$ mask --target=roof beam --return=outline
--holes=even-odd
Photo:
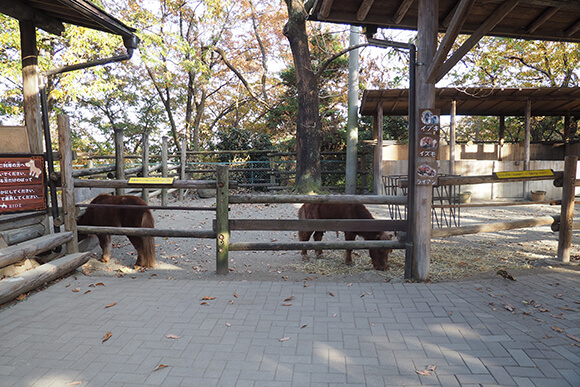
[[[330,14],[330,13],[333,3],[334,0],[323,0],[319,13],[321,18],[327,18]]]
[[[374,0],[364,0],[360,6],[358,11],[357,12],[356,17],[358,21],[364,21],[370,10],[374,2]]]
[[[401,4],[399,6],[392,19],[393,23],[395,24],[399,24],[406,14],[411,6],[414,0],[403,0]]]
[[[56,35],[60,35],[64,32],[65,28],[63,24],[57,20],[49,16],[22,3],[8,0],[0,0],[0,12],[15,19],[23,21],[33,21],[36,27],[44,30],[49,33]]]
[[[565,35],[566,37],[570,37],[574,34],[580,30],[580,20],[576,21],[577,22],[565,31]]]
[[[550,7],[552,8],[547,8],[542,14],[529,25],[526,29],[528,33],[533,33],[542,25],[547,21],[556,13],[561,9],[558,7]]]
[[[459,34],[462,27],[475,1],[476,0],[461,0],[451,21],[450,25],[439,46],[432,62],[427,72],[429,82],[435,82],[438,68],[442,65],[452,47],[455,40]]]
[[[450,58],[445,61],[440,67],[435,78],[435,82],[439,81],[442,78],[456,65],[470,49],[474,47],[481,38],[488,33],[502,20],[518,5],[519,0],[508,0],[498,7],[484,23],[475,31],[471,35],[464,44],[455,51]]]

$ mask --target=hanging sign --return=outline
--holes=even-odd
[[[155,177],[131,177],[128,182],[128,184],[154,185],[172,185],[175,179],[174,177],[169,178]]]
[[[439,109],[420,109],[419,114],[420,112],[419,132],[417,136],[416,155],[422,161],[416,162],[417,167],[416,172],[416,185],[436,185],[438,173],[437,170],[437,160],[439,153],[440,125]]]
[[[43,155],[0,155],[0,214],[16,212],[37,211],[43,211],[47,209],[47,200],[44,168],[45,162]]]

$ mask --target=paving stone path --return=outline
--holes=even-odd
[[[517,277],[517,282],[498,278],[432,284],[233,281],[217,277],[213,280],[170,280],[154,277],[124,278],[71,276],[17,303],[0,309],[0,386],[269,386],[409,386],[430,385],[453,386],[580,386],[580,273],[572,270],[555,270]]]

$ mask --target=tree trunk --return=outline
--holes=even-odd
[[[296,166],[296,188],[298,192],[317,191],[321,185],[320,152],[320,135],[321,123],[319,112],[318,80],[313,71],[308,43],[308,37],[306,31],[306,22],[307,12],[303,1],[297,0],[285,0],[288,8],[288,21],[284,28],[284,34],[289,41],[293,57],[297,81],[298,103],[298,112],[296,134],[297,143],[296,148],[297,155]]]

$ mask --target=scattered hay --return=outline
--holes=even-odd
[[[555,246],[548,243],[539,246],[536,241],[532,248],[525,243],[519,243],[515,245],[497,245],[491,241],[484,241],[465,243],[461,241],[441,239],[432,241],[430,279],[434,281],[453,280],[487,272],[495,272],[500,269],[531,269],[534,261],[551,257]],[[389,268],[386,272],[374,271],[367,250],[358,250],[353,253],[354,266],[348,266],[344,264],[344,252],[340,250],[326,250],[323,259],[314,259],[314,253],[310,252],[309,258],[301,263],[290,265],[293,269],[310,274],[323,275],[331,277],[348,277],[371,271],[384,280],[401,279],[404,275],[405,250],[394,250],[389,257]]]

